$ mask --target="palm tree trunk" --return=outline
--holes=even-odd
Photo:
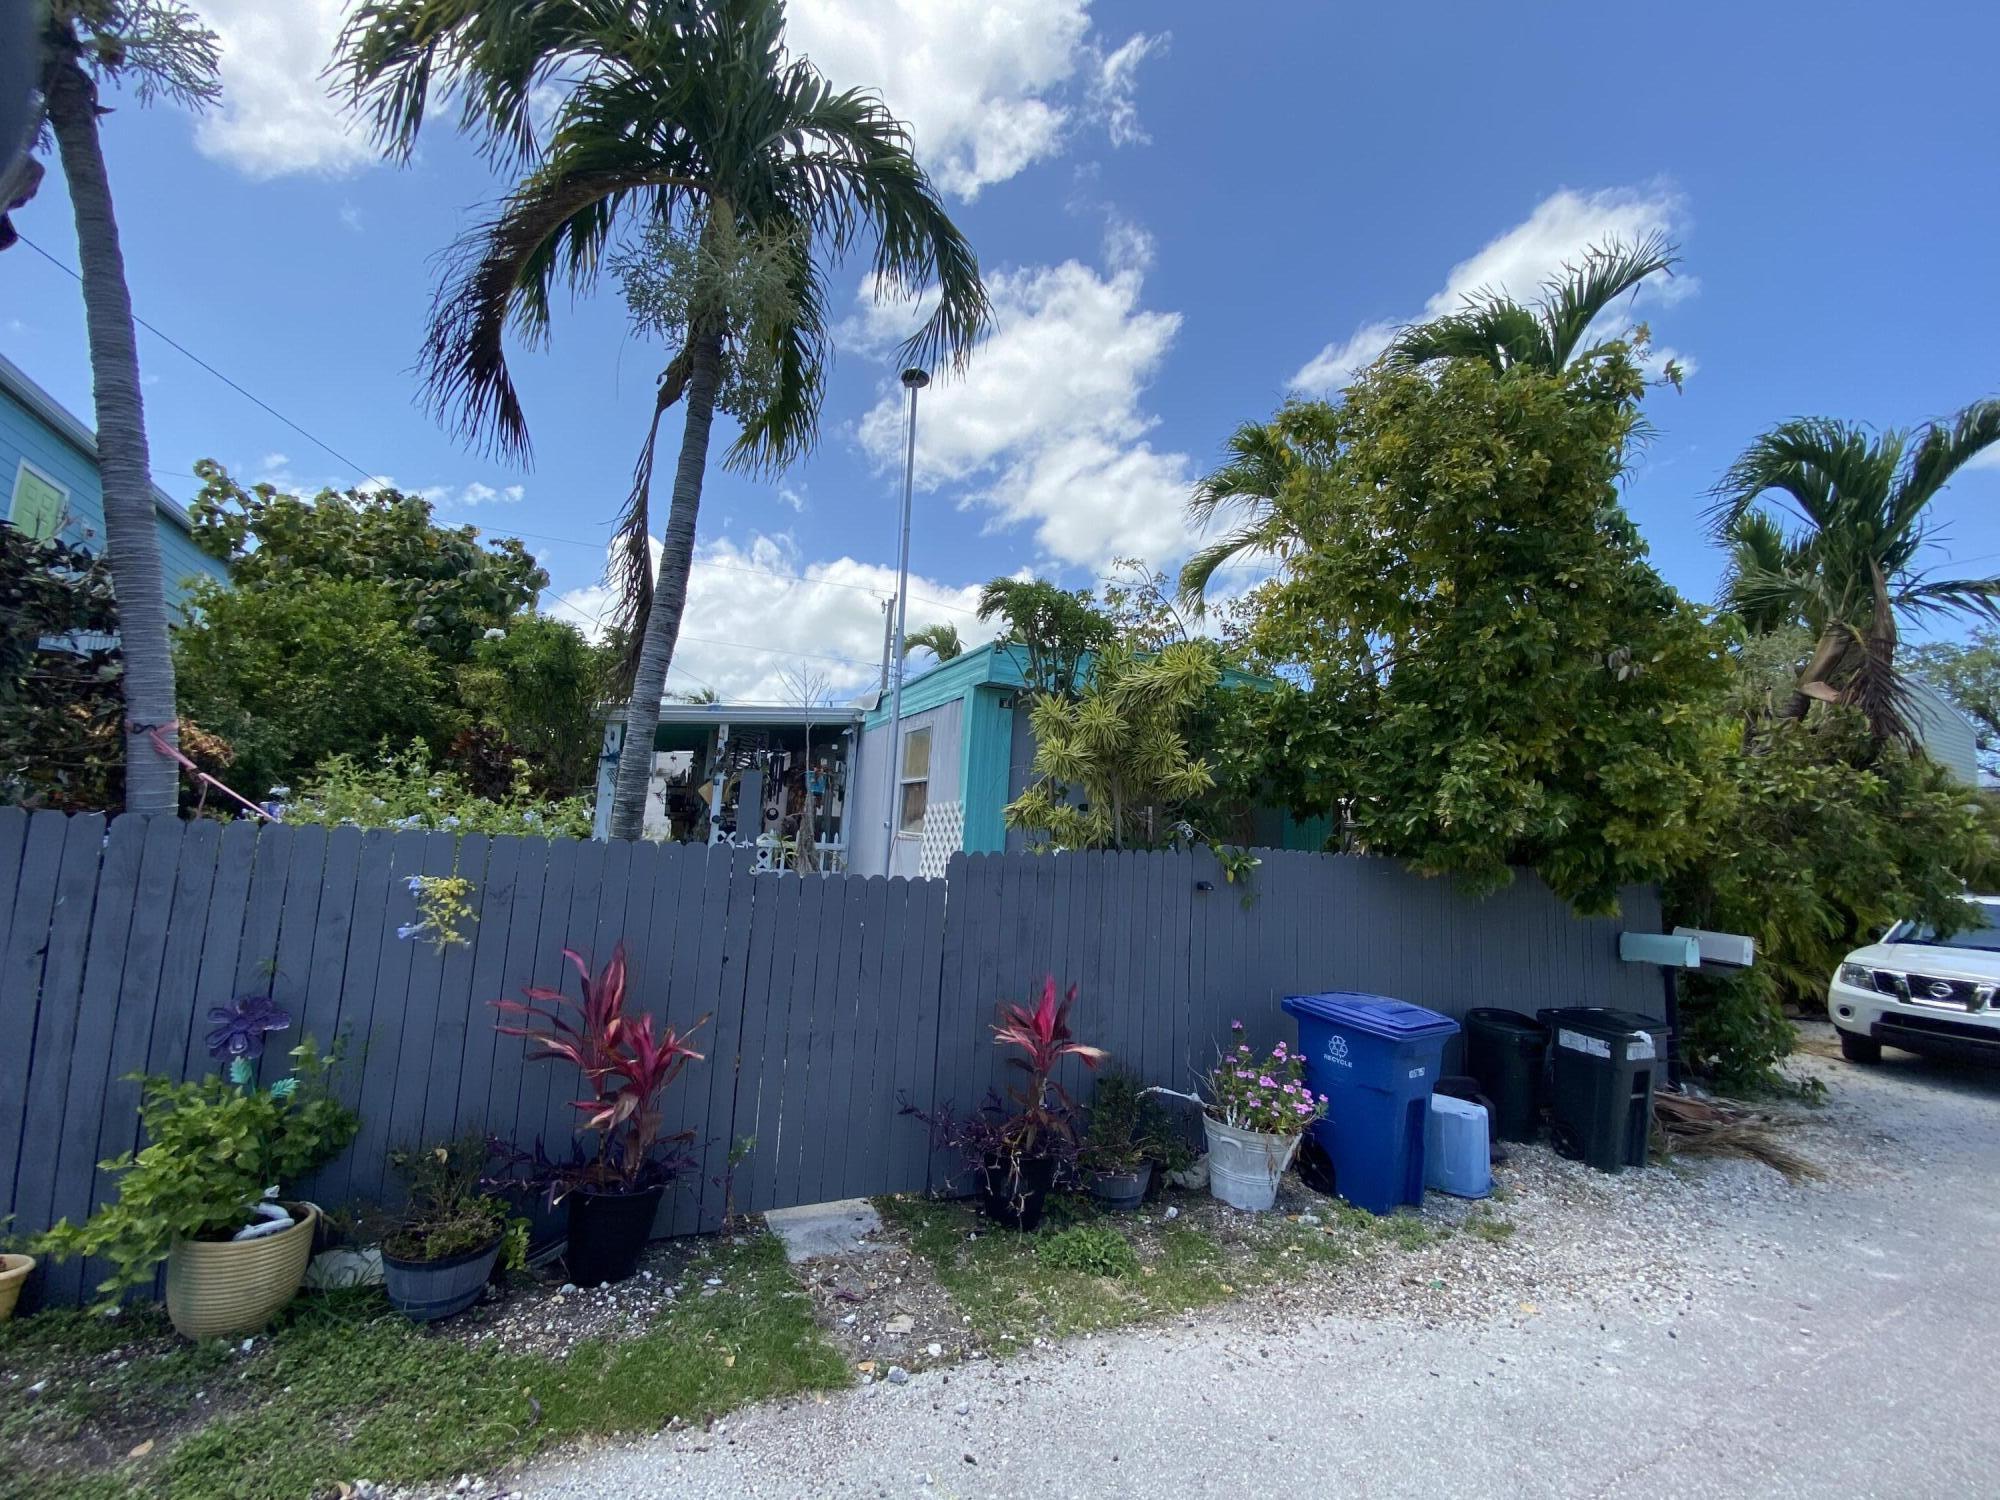
[[[685,427],[668,520],[664,533],[662,558],[625,716],[625,732],[617,772],[609,829],[611,838],[641,838],[655,740],[665,682],[672,661],[685,604],[710,435],[721,370],[722,333],[706,330],[692,338]]]
[[[51,68],[47,107],[74,209],[93,381],[98,453],[108,554],[119,617],[126,716],[126,812],[170,815],[177,810],[179,770],[148,738],[155,728],[169,744],[178,745],[173,667],[132,310],[100,137],[94,85],[73,58],[63,58]]]

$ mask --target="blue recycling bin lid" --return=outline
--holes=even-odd
[[[1426,1008],[1384,996],[1358,992],[1339,991],[1286,997],[1280,1007],[1289,1015],[1332,1023],[1392,1041],[1405,1041],[1453,1034],[1460,1029],[1458,1021]]]

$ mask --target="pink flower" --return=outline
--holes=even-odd
[[[1239,1053],[1248,1054],[1250,1050],[1246,1043],[1238,1046]]]
[[[1298,1114],[1307,1114],[1311,1112],[1311,1107],[1307,1104],[1303,1102],[1298,1102],[1293,1107]]]
[[[1231,1021],[1231,1030],[1241,1032],[1244,1028],[1244,1023],[1239,1019]]]
[[[1292,1082],[1288,1082],[1283,1085],[1283,1092],[1289,1095],[1297,1092],[1297,1085]]]
[[[1275,1080],[1266,1074],[1258,1078],[1258,1083],[1265,1088],[1273,1088],[1277,1087]]]
[[[1235,1075],[1238,1079],[1250,1079],[1253,1075],[1251,1071],[1246,1069],[1237,1069]]]

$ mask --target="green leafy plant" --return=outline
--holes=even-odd
[[[1122,1069],[1105,1072],[1097,1081],[1092,1095],[1088,1124],[1079,1150],[1079,1166],[1087,1172],[1130,1173],[1150,1161],[1168,1171],[1183,1163],[1189,1152],[1167,1111],[1145,1092],[1137,1076]]]
[[[1244,1029],[1241,1020],[1232,1022],[1233,1048],[1221,1052],[1203,1081],[1204,1106],[1210,1118],[1237,1129],[1273,1135],[1298,1135],[1326,1114],[1327,1096],[1314,1094],[1305,1082],[1304,1060],[1281,1040],[1267,1057],[1257,1059],[1247,1042],[1239,1041]]]
[[[454,874],[447,876],[414,875],[408,878],[407,885],[415,899],[418,922],[398,926],[398,937],[426,941],[441,955],[449,947],[469,943],[462,924],[479,920],[468,899],[476,887],[470,879]]]
[[[587,798],[538,799],[529,793],[525,762],[513,779],[514,793],[499,797],[478,796],[454,767],[434,765],[420,742],[399,753],[386,753],[373,760],[340,753],[321,761],[296,789],[273,788],[285,797],[280,810],[286,822],[330,826],[347,825],[415,830],[585,838],[591,831],[591,807]]]
[[[484,1133],[472,1132],[448,1143],[421,1150],[397,1149],[389,1153],[389,1163],[408,1183],[406,1207],[383,1237],[383,1251],[401,1261],[434,1262],[482,1249],[498,1238],[503,1241],[502,1264],[517,1270],[526,1264],[528,1221],[512,1214],[505,1202],[484,1192],[483,1171],[488,1150]]]
[[[293,1183],[332,1158],[352,1140],[359,1122],[333,1094],[329,1083],[338,1053],[323,1059],[309,1037],[291,1051],[293,1074],[263,1089],[248,1082],[249,1059],[235,1057],[231,1071],[244,1082],[213,1074],[186,1083],[165,1077],[146,1077],[140,1114],[149,1142],[142,1150],[101,1163],[102,1169],[119,1174],[118,1197],[79,1226],[61,1222],[37,1239],[37,1253],[53,1257],[102,1256],[115,1268],[98,1289],[107,1306],[128,1288],[147,1284],[176,1240],[227,1237],[243,1226],[251,1207],[276,1186]]]
[[[1037,1257],[1046,1266],[1087,1275],[1114,1278],[1136,1275],[1139,1269],[1137,1255],[1130,1241],[1121,1232],[1107,1226],[1079,1225],[1042,1237],[1036,1247]]]

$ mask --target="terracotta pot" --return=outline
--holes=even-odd
[[[287,1203],[295,1219],[291,1228],[250,1241],[176,1241],[168,1255],[165,1299],[174,1328],[190,1340],[258,1332],[298,1293],[311,1255],[318,1212],[311,1204]]]
[[[33,1257],[15,1254],[0,1254],[0,1322],[11,1318],[23,1285],[37,1263]]]

